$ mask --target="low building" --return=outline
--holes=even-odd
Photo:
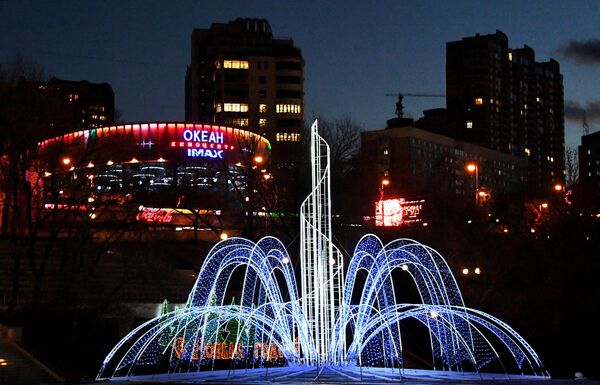
[[[482,199],[492,198],[497,194],[520,193],[525,189],[527,161],[524,159],[411,126],[392,126],[381,130],[362,132],[361,156],[363,167],[367,168],[372,184],[378,187],[380,182],[385,179],[390,180],[390,186],[380,188],[382,194],[411,198],[429,196],[436,194],[448,194],[462,196],[473,196],[477,188],[484,193]],[[470,174],[466,169],[467,163],[475,163],[478,172]]]
[[[98,222],[111,222],[118,223],[134,221],[160,227],[161,231],[208,230],[209,235],[232,228],[234,235],[245,221],[238,218],[251,209],[253,215],[262,215],[250,205],[260,201],[255,196],[258,184],[270,180],[266,167],[270,154],[270,143],[260,135],[232,127],[191,123],[134,123],[73,132],[43,141],[38,145],[40,182],[39,192],[44,210],[54,215],[58,211],[75,219],[83,216]]]

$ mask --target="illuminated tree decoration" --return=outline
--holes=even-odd
[[[163,373],[167,375],[212,370],[220,360],[228,360],[228,367],[249,369],[266,366],[313,367],[338,367],[373,366],[404,371],[404,354],[402,321],[412,319],[425,327],[429,335],[433,368],[440,373],[480,373],[486,369],[499,367],[507,373],[548,378],[548,374],[532,347],[507,324],[488,314],[465,306],[454,276],[442,256],[431,248],[411,239],[399,239],[384,245],[376,235],[365,235],[357,244],[344,278],[342,254],[332,245],[329,178],[329,152],[327,144],[318,134],[316,121],[311,128],[312,191],[301,207],[301,296],[290,259],[284,245],[277,238],[265,237],[255,243],[243,238],[228,238],[216,244],[205,259],[185,307],[161,315],[139,326],[122,339],[106,357],[97,379],[125,377]],[[402,303],[397,301],[393,271],[412,278],[422,303]],[[225,304],[226,292],[233,274],[238,271],[244,272],[240,303]]]

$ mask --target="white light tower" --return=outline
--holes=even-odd
[[[342,255],[332,242],[331,223],[330,153],[328,144],[318,133],[316,120],[311,127],[311,173],[312,177],[311,192],[301,205],[300,219],[301,237],[301,262],[302,310],[308,321],[308,326],[314,340],[314,354],[305,356],[306,363],[314,365],[333,365],[340,364],[345,357],[338,357],[336,352],[330,352],[329,348],[336,318],[336,313],[343,302],[343,260]]]

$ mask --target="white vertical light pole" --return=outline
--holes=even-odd
[[[329,347],[335,325],[336,313],[343,301],[343,260],[339,251],[332,243],[331,224],[331,211],[330,164],[329,146],[318,133],[316,120],[311,127],[311,192],[301,205],[301,256],[302,310],[307,319],[310,333],[314,342],[314,352],[305,355],[305,363],[316,365],[339,364],[343,358],[330,353]]]

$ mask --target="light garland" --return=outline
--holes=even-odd
[[[248,369],[267,366],[372,366],[402,369],[404,365],[401,321],[414,319],[427,328],[430,336],[433,369],[453,372],[478,371],[497,361],[508,371],[510,362],[503,362],[498,351],[501,344],[520,374],[549,377],[539,358],[524,339],[505,323],[483,312],[465,307],[457,282],[443,257],[431,248],[411,239],[399,239],[384,245],[376,235],[366,235],[358,242],[344,280],[342,255],[331,243],[331,227],[329,177],[329,151],[326,142],[317,134],[316,121],[312,128],[313,190],[301,208],[301,296],[290,259],[284,245],[275,237],[265,237],[255,243],[245,238],[228,238],[215,245],[206,257],[185,307],[159,316],[136,328],[118,343],[104,360],[98,379],[160,373],[194,372],[215,369],[215,361],[228,359],[233,367]],[[392,273],[396,269],[411,276],[422,300],[419,304],[397,303]],[[225,304],[225,296],[234,272],[244,269],[240,303]],[[356,280],[362,272],[367,273],[364,283]],[[357,303],[352,302],[353,293],[361,293]],[[284,278],[283,283],[275,277],[280,271]]]

